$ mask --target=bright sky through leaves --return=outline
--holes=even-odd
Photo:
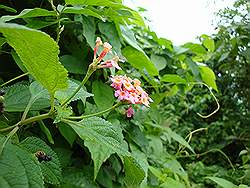
[[[228,6],[231,7],[234,1],[235,0],[221,0],[217,1],[213,0],[172,0],[124,0],[125,4],[132,8],[141,7],[149,10],[143,14],[151,21],[150,25],[151,29],[157,33],[161,37],[169,39],[173,41],[175,45],[180,45],[186,42],[195,41],[196,36],[203,34],[207,34],[209,35],[215,32],[215,26],[212,26],[212,22],[215,18],[214,12],[217,12],[218,10]]]

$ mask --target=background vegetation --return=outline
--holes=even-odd
[[[147,27],[139,13],[123,5],[120,0],[82,0],[48,1],[42,0],[34,1],[28,0],[24,2],[14,1],[6,1],[0,5],[1,14],[0,23],[0,60],[1,98],[0,136],[1,140],[0,157],[0,187],[164,187],[169,188],[188,187],[248,187],[250,183],[250,116],[249,112],[250,102],[250,27],[249,12],[250,6],[247,0],[236,0],[234,8],[220,11],[218,15],[220,21],[217,26],[217,32],[214,36],[203,35],[199,37],[200,43],[187,43],[181,46],[174,46],[171,41],[159,37]],[[141,80],[144,88],[154,101],[149,108],[134,104],[135,114],[133,118],[128,118],[124,115],[128,105],[112,108],[116,100],[110,84],[110,75],[125,75]],[[119,64],[123,70],[103,69],[96,70],[76,96],[64,106],[63,101],[77,88],[88,71],[88,67],[92,60],[95,41],[98,36],[112,45],[115,53],[126,62]],[[82,121],[68,121],[72,115],[78,116],[85,115]],[[40,162],[37,151],[45,152],[45,158]],[[114,110],[99,114],[93,114],[110,108]],[[6,82],[20,75],[19,79]],[[47,117],[38,118],[41,114]],[[93,116],[88,119],[86,115]]]

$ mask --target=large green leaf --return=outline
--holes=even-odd
[[[54,92],[60,89],[63,89],[67,87],[67,72],[65,68],[59,63],[59,57],[58,59],[59,50],[58,46],[54,40],[50,36],[45,33],[25,27],[20,25],[14,24],[0,23],[0,30],[6,38],[8,43],[13,47],[22,61],[28,72],[48,90],[51,95],[54,95]]]
[[[155,76],[158,75],[158,71],[154,65],[149,59],[146,54],[142,52],[137,50],[136,49],[129,46],[127,46],[122,50],[122,54],[126,57],[127,61],[134,67],[142,71],[145,69],[151,76]]]
[[[215,48],[215,44],[213,39],[207,35],[202,34],[204,35],[201,36],[202,40],[203,38],[202,43],[210,52],[214,52]]]
[[[43,179],[41,170],[37,161],[35,161],[33,155],[30,153],[17,146],[11,144],[7,144],[3,151],[2,155],[0,157],[0,187],[5,188],[11,187],[12,188],[27,188],[31,187],[38,188],[42,188],[44,187],[43,183]]]
[[[187,81],[179,76],[180,75],[174,74],[165,74],[161,79],[161,81],[165,82],[169,82],[179,84],[185,84],[186,82]]]
[[[89,173],[92,169],[83,169],[69,168],[65,170],[63,174],[63,183],[62,188],[98,188],[100,187],[96,184],[98,183],[93,182],[93,177],[90,176]]]
[[[79,84],[78,84],[75,82],[71,80],[68,80],[68,88],[66,89],[60,90],[55,93],[55,98],[57,98],[61,104],[63,102],[68,98],[68,96],[72,95],[77,88],[78,88]],[[86,87],[82,87],[79,91],[69,102],[73,101],[80,100],[85,104],[86,98],[93,96],[93,94],[87,92],[85,88]]]
[[[126,26],[124,25],[120,25],[119,28],[120,26],[120,31],[122,36],[126,42],[134,48],[143,53],[144,53],[140,46],[138,44],[135,38],[133,31]]]
[[[222,178],[214,177],[206,177],[209,179],[213,181],[219,185],[224,188],[236,188],[238,187],[231,182]]]
[[[130,156],[126,157],[124,157],[124,161],[125,177],[124,182],[125,180],[126,185],[130,186],[133,185],[139,185],[141,183],[145,176],[145,173],[143,169],[136,160],[136,159]]]
[[[99,110],[104,110],[111,107],[112,106],[114,102],[113,89],[111,87],[104,83],[96,80],[96,81],[93,82],[92,87],[92,92],[94,95],[94,100]]]
[[[71,126],[80,137],[80,138],[84,140],[84,143],[89,150],[90,150],[91,156],[94,162],[94,176],[95,178],[102,164],[111,154],[116,153],[119,155],[124,156],[130,155],[126,148],[124,147],[123,142],[123,137],[121,128],[117,126],[114,126],[109,122],[97,117],[90,117],[92,118],[83,119],[81,122],[67,121],[64,122]]]
[[[206,66],[199,66],[199,68],[202,80],[209,86],[213,88],[214,90],[218,91],[218,89],[215,81],[216,79],[214,72],[208,67]]]
[[[153,63],[154,64],[158,71],[162,70],[167,66],[167,62],[165,58],[164,57],[152,54],[150,58]]]
[[[106,36],[109,42],[112,46],[112,51],[114,51],[119,55],[121,55],[121,45],[119,36],[115,26],[113,23],[101,22],[99,22],[98,26],[101,33],[105,36]]]
[[[77,135],[73,129],[67,124],[62,122],[61,122],[57,124],[58,126],[58,128],[63,137],[67,140],[68,143],[72,146],[77,137]]]
[[[43,161],[39,164],[42,170],[43,175],[45,179],[44,180],[48,183],[57,185],[61,183],[62,179],[62,171],[60,166],[60,162],[58,158],[56,153],[42,140],[38,138],[34,137],[28,137],[20,143],[20,146],[25,149],[32,153],[36,153],[38,151],[42,151],[46,154],[52,157],[52,160],[50,161]]]
[[[181,182],[176,180],[169,177],[168,176],[165,180],[164,178],[164,183],[160,185],[160,187],[165,188],[186,188],[185,184],[181,183]]]
[[[29,87],[26,85],[18,84],[16,84],[9,87],[5,88],[6,93],[5,96],[5,111],[10,112],[20,112],[24,111],[29,102],[31,98],[31,95]],[[44,108],[46,108],[50,106],[49,100],[46,98],[42,98],[38,100],[35,100],[33,104],[30,109],[31,110],[40,110]]]
[[[44,16],[56,16],[56,12],[54,11],[49,11],[45,9],[37,8],[33,8],[35,9],[24,9],[20,14],[12,16],[2,16],[0,19],[1,20],[5,22],[10,21],[14,19],[21,18],[28,18]]]
[[[103,20],[104,18],[96,12],[93,11],[87,8],[83,8],[78,6],[74,7],[66,7],[64,8],[62,13],[73,14],[81,14],[87,16],[92,16],[100,19]]]
[[[61,62],[68,71],[69,73],[80,74],[84,74],[86,68],[85,67],[84,63],[79,60],[73,56],[71,55],[64,55],[60,57],[60,60]]]
[[[67,4],[76,5],[85,5],[100,6],[118,7],[123,8],[127,8],[127,7],[116,1],[112,0],[65,0],[66,5]]]
[[[75,21],[79,21],[82,25],[83,32],[82,30],[82,32],[87,42],[90,46],[93,49],[95,46],[95,42],[96,38],[95,34],[96,30],[95,22],[94,18],[90,17],[87,17],[79,15],[75,15]]]

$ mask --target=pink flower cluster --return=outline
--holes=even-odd
[[[98,68],[108,68],[115,67],[117,69],[121,70],[121,69],[118,64],[119,58],[118,56],[114,56],[112,59],[102,62],[101,63],[102,59],[110,52],[111,53],[113,52],[111,51],[112,47],[109,43],[105,42],[103,43],[100,37],[97,37],[96,42],[96,44],[94,50],[94,61],[95,59],[98,63],[101,62],[99,66],[98,64]],[[98,58],[97,59],[97,54],[98,48],[101,46],[103,46],[103,49]]]
[[[127,75],[121,76],[123,75],[118,75],[111,78],[112,83],[111,86],[116,90],[115,93],[115,97],[116,97],[121,101],[126,101],[130,103],[131,104],[143,104],[148,107],[149,107],[149,103],[153,101],[152,100],[148,95],[141,87],[141,82],[137,79],[132,79],[126,76]]]

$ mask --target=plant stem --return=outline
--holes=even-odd
[[[14,78],[6,82],[1,85],[0,84],[0,88],[16,80],[29,74],[28,72],[26,73],[25,73]]]
[[[95,70],[96,69],[92,67],[94,67],[93,64],[94,63],[90,64],[90,65],[86,74],[80,85],[78,87],[72,94],[72,95],[67,98],[61,105],[63,107],[74,97],[85,84],[89,78]]]
[[[0,147],[0,155],[1,155],[4,148],[7,143],[12,136],[18,131],[19,127],[17,125],[7,136],[7,137],[3,143]]]
[[[109,108],[99,112],[87,115],[77,116],[73,116],[66,118],[72,120],[77,120],[91,117],[100,115],[105,114],[105,113],[113,110],[121,105],[123,103],[118,103]]]
[[[51,113],[48,113],[44,114],[32,117],[20,122],[20,127],[27,124],[40,120],[46,119],[51,117]]]

